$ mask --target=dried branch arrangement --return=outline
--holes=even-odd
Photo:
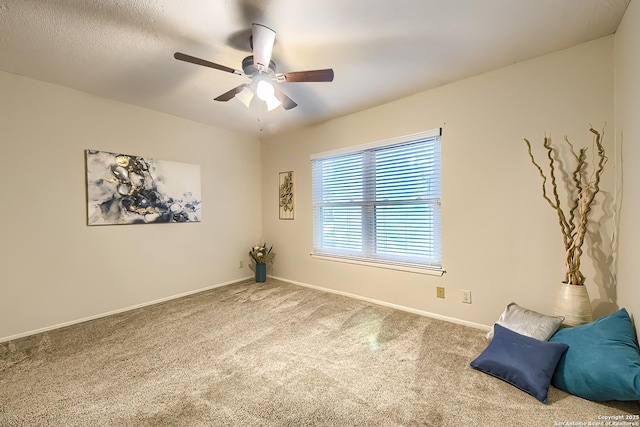
[[[584,285],[585,278],[580,269],[580,259],[583,252],[582,248],[587,231],[588,219],[595,197],[598,192],[602,173],[607,159],[602,142],[602,134],[591,127],[590,131],[593,135],[593,144],[594,152],[591,171],[590,173],[586,155],[587,147],[582,148],[577,152],[567,137],[564,138],[575,166],[569,173],[562,171],[563,162],[561,162],[557,148],[553,147],[550,138],[545,136],[543,146],[546,151],[549,167],[548,177],[534,158],[530,142],[525,138],[529,156],[533,164],[537,169],[543,181],[542,186],[543,197],[552,208],[556,211],[563,238],[566,255],[565,263],[566,267],[565,283],[573,285]],[[565,208],[562,205],[558,190],[558,173],[564,173],[569,178],[565,180],[568,195]]]

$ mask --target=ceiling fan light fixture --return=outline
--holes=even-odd
[[[239,100],[248,108],[250,107],[250,104],[254,97],[254,94],[252,90],[247,86],[234,96]]]
[[[266,101],[271,98],[275,98],[275,90],[272,84],[265,80],[259,80],[256,85],[256,94],[261,100]]]
[[[256,95],[267,104],[268,111],[271,111],[281,105],[281,103],[275,95],[275,90],[272,84],[265,80],[259,80],[256,85]]]
[[[271,111],[277,108],[281,105],[281,103],[275,96],[264,101],[267,105],[267,110],[270,111]]]

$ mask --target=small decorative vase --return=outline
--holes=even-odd
[[[265,282],[266,280],[266,273],[267,267],[265,263],[258,263],[256,264],[255,275],[255,281],[258,282]]]
[[[592,309],[590,299],[585,285],[571,285],[563,282],[558,292],[553,310],[553,314],[557,316],[565,316],[563,324],[567,326],[576,326],[593,321]]]

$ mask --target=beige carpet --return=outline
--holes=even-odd
[[[169,302],[9,342],[0,344],[0,426],[553,426],[570,422],[597,422],[600,415],[638,414],[637,402],[593,403],[551,388],[548,406],[508,384],[470,368],[468,363],[485,348],[485,332],[271,279],[266,284],[238,283]]]

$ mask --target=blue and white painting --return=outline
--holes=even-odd
[[[86,153],[88,215],[88,225],[138,224],[151,223],[181,223],[201,221],[201,199],[200,166],[191,164],[159,160],[139,156],[120,154],[88,149]]]

